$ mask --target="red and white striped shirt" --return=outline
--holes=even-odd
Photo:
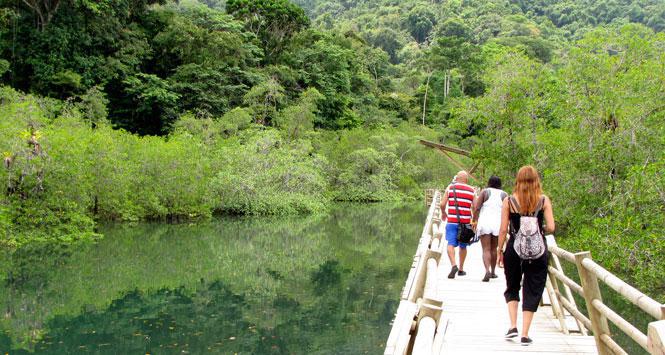
[[[471,222],[472,211],[471,210],[475,194],[474,188],[466,184],[460,183],[453,183],[448,188],[447,219],[447,223],[458,223],[467,224]],[[456,207],[455,196],[457,199],[457,209]],[[460,217],[458,221],[457,216],[458,212]],[[453,185],[456,191],[453,193]]]

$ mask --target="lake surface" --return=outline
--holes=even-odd
[[[283,218],[218,218],[202,224],[165,224],[107,225],[99,229],[106,237],[95,244],[66,249],[44,246],[25,251],[2,261],[0,293],[0,351],[13,354],[26,353],[65,354],[71,353],[134,354],[232,353],[245,354],[376,354],[382,353],[426,215],[423,204],[394,205],[376,204],[338,204],[327,215]]]

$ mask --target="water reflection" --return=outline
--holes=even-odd
[[[202,225],[143,224],[103,227],[105,239],[96,244],[61,250],[45,248],[24,251],[5,261],[3,266],[4,288],[0,300],[6,315],[1,319],[0,350],[16,353],[28,352],[45,353],[207,353],[381,353],[426,212],[420,205],[389,206],[344,204],[336,206],[330,215],[283,219],[273,218],[226,218]]]

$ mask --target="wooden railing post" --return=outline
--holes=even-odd
[[[428,355],[432,354],[433,346],[433,341],[435,334],[436,328],[436,324],[435,320],[430,317],[423,317],[419,322],[412,352],[413,355]]]
[[[665,355],[665,320],[661,320],[659,321],[652,322],[648,324],[647,338],[648,336],[647,345],[648,350],[651,355]],[[665,306],[664,311],[665,313]]]
[[[582,252],[574,254],[575,259],[580,278],[586,305],[592,327],[593,333],[599,355],[609,355],[614,354],[601,338],[604,335],[610,336],[609,326],[607,320],[592,304],[595,299],[602,301],[601,291],[600,290],[597,277],[586,269],[582,264],[583,259],[591,259],[591,252]]]
[[[559,298],[559,302],[562,307],[564,302],[572,306],[572,308],[577,312],[577,306],[570,287],[562,281],[562,286],[565,293],[561,293],[558,287],[558,282],[556,277],[550,273],[555,292]],[[559,257],[554,251],[550,255],[550,262],[551,266],[565,276],[565,273],[560,262]],[[587,330],[582,321],[578,317],[574,317],[576,323],[581,334],[587,337]],[[553,247],[559,250],[559,248],[553,235],[546,236],[548,248]],[[563,311],[563,312],[565,316],[565,311]]]
[[[565,319],[565,313],[563,308],[561,305],[557,295],[555,291],[555,286],[557,282],[555,277],[550,274],[546,280],[546,289],[548,293],[550,300],[550,304],[554,315],[559,321],[562,332],[567,335],[569,334]]]

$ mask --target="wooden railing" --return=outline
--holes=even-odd
[[[665,305],[659,303],[623,281],[593,261],[589,252],[582,252],[574,254],[558,247],[553,237],[548,235],[548,248],[551,253],[547,286],[553,309],[565,333],[569,331],[566,326],[564,314],[566,309],[575,319],[580,332],[586,334],[586,329],[592,329],[599,354],[628,354],[612,338],[608,324],[608,320],[637,343],[650,354],[665,355]],[[645,334],[602,302],[599,280],[604,282],[608,286],[654,319],[648,326],[647,334]],[[566,276],[560,262],[560,258],[575,265],[581,281],[581,285]],[[588,318],[577,309],[571,290],[584,298],[586,306]],[[564,290],[561,294],[559,283]]]
[[[446,323],[442,314],[442,302],[437,295],[438,280],[437,273],[438,266],[445,244],[442,240],[443,231],[440,227],[441,215],[439,206],[441,201],[441,194],[438,190],[433,193],[426,221],[411,268],[401,295],[401,299],[386,346],[385,354],[439,354],[442,349]]]

